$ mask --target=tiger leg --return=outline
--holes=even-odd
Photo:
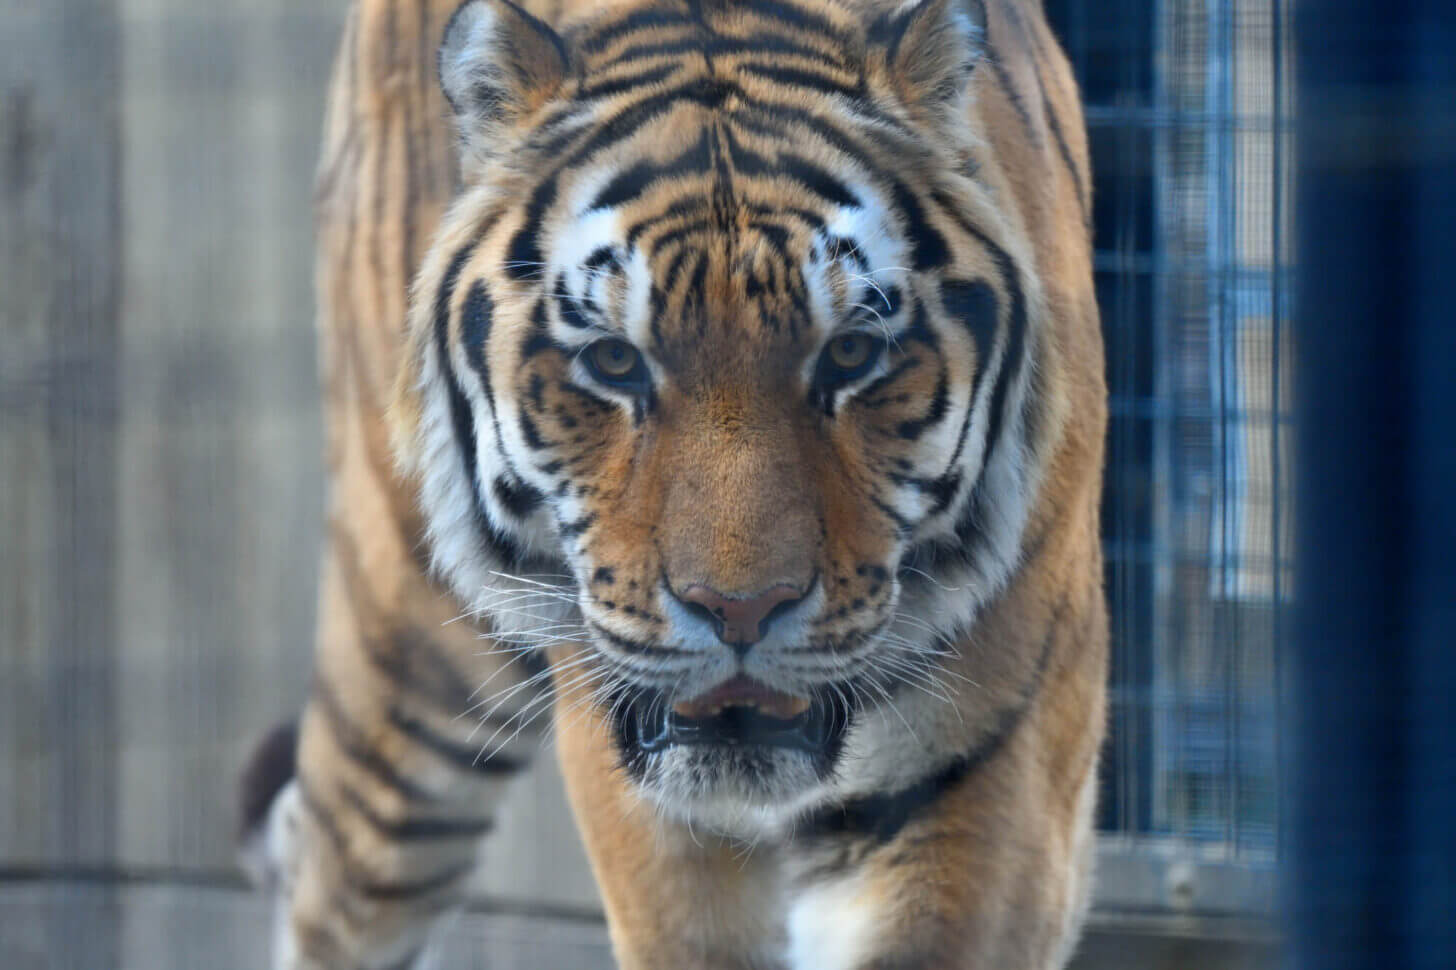
[[[1035,739],[1027,739],[999,765],[957,787],[928,813],[886,840],[876,833],[839,832],[756,848],[727,842],[664,819],[632,793],[611,761],[603,730],[566,725],[557,734],[571,798],[605,902],[616,960],[623,970],[751,970],[985,970],[1063,970],[1087,912],[1093,839],[1087,807],[1095,788],[1095,750],[1084,763],[1085,774],[1063,813],[1035,812],[1028,807],[1058,802],[1024,769]]]
[[[771,849],[757,851],[665,819],[630,786],[601,709],[591,707],[590,689],[565,681],[557,685],[554,737],[570,803],[604,903],[616,964],[622,970],[742,970],[749,968],[779,968],[780,932],[773,899],[777,874]],[[552,653],[553,663],[565,666],[562,656]]]
[[[1017,794],[1044,788],[1008,762],[1009,771],[989,770],[983,778],[971,778],[926,814],[887,839],[876,833],[839,832],[822,838],[802,839],[784,854],[790,861],[785,886],[786,970],[1062,970],[1070,957],[1088,908],[1093,844],[1089,813],[1039,813],[1028,808],[1061,800],[1032,801]],[[1078,809],[1087,809],[1095,784],[1095,759],[1072,801]]]
[[[603,717],[559,717],[555,733],[567,789],[605,904],[616,958],[623,970],[745,970],[752,967],[787,970],[1063,970],[1072,953],[1089,905],[1094,844],[1093,818],[1102,705],[1070,703],[1070,698],[1088,690],[1088,671],[1099,669],[1099,651],[1070,649],[1103,627],[1100,603],[1093,599],[1087,615],[1054,631],[1058,655],[1076,658],[1055,666],[1014,727],[965,770],[925,797],[912,786],[899,823],[890,798],[882,815],[817,828],[810,819],[778,845],[733,844],[666,819],[630,787]],[[567,712],[584,700],[563,689],[557,704]]]
[[[464,622],[446,626],[443,599],[422,597],[415,601],[439,607],[382,610],[351,584],[365,577],[348,575],[336,534],[332,562],[325,571],[324,611],[313,688],[299,728],[296,775],[280,786],[254,840],[277,906],[273,967],[277,970],[376,970],[420,967],[431,928],[460,903],[507,781],[523,768],[540,735],[514,734],[516,726],[550,700],[535,690],[530,662],[515,653],[479,655],[488,648]],[[464,715],[474,703],[499,693],[508,700],[484,720]],[[490,686],[472,701],[473,688],[489,678]]]
[[[1000,715],[972,745],[963,762],[874,802],[874,811],[807,818],[785,852],[786,967],[791,970],[1062,970],[1069,960],[1089,908],[1095,843],[1093,813],[1104,708],[1099,692],[1106,619],[1095,584],[1088,592],[1069,596],[1046,635],[1047,670],[1011,717]]]

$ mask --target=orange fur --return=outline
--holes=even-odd
[[[906,25],[873,0],[795,0],[770,17],[749,3],[555,2],[479,7],[447,44],[457,132],[435,84],[433,58],[455,0],[356,0],[334,77],[319,184],[320,324],[329,425],[330,522],[318,646],[318,686],[302,722],[287,923],[276,966],[343,969],[408,965],[434,919],[456,903],[500,783],[525,755],[513,732],[548,702],[528,663],[509,650],[481,660],[474,627],[443,622],[468,610],[508,647],[520,603],[582,631],[545,649],[554,669],[560,760],[623,968],[1059,968],[1071,954],[1090,892],[1092,790],[1103,729],[1107,635],[1097,518],[1106,404],[1090,256],[1087,148],[1074,81],[1035,2],[926,0]],[[867,690],[835,771],[806,786],[801,809],[761,824],[709,812],[702,832],[666,781],[624,769],[618,695],[602,692],[636,645],[665,645],[684,622],[667,601],[694,583],[744,597],[778,582],[806,591],[805,636],[825,658],[873,665],[879,629],[930,630],[894,705]],[[562,349],[573,299],[541,276],[573,238],[595,231],[563,207],[637,164],[682,165],[703,144],[720,167],[621,189],[620,225],[646,225],[632,267],[604,263],[594,311],[627,328],[641,278],[662,284],[651,322],[653,396],[634,405],[581,383],[581,349]],[[903,368],[872,407],[852,388],[809,408],[817,337],[805,314],[855,313],[856,266],[815,220],[762,225],[791,211],[838,212],[826,198],[878,192],[893,177],[906,180],[865,250],[922,221],[897,243],[915,269],[871,267],[926,315],[920,347],[882,350]],[[951,508],[906,525],[904,479],[951,450],[944,426],[955,409],[1003,424],[1025,518],[1013,523],[1011,561],[995,565],[999,508],[964,510],[991,493],[974,480],[942,479]],[[757,69],[754,51],[682,56],[662,70],[698,99],[637,117],[631,107],[670,82],[644,78],[666,54],[617,54],[704,37],[777,37],[779,74]],[[572,131],[571,99],[613,83],[584,132],[616,112],[636,119],[572,167],[556,168],[586,133],[543,149],[541,125]],[[915,602],[952,604],[957,588],[979,598],[953,630],[895,611],[919,564],[935,572]],[[733,120],[763,99],[803,112],[791,140]],[[482,736],[455,719],[487,676],[497,698]],[[952,283],[996,319],[950,319]],[[692,11],[697,27],[670,19],[612,31],[643,10]],[[831,92],[855,87],[883,121],[863,122]],[[850,815],[879,804],[907,807],[899,825]],[[916,801],[913,780],[941,776],[957,755],[967,763]],[[1006,383],[1004,412],[968,392],[991,371],[986,401]],[[471,59],[482,37],[505,45],[494,61]],[[471,436],[473,483],[459,473],[465,427]],[[857,773],[894,780],[884,791],[856,788]],[[506,579],[546,564],[570,577]],[[673,201],[704,202],[702,216],[672,215]],[[848,143],[883,177],[858,173]],[[485,735],[509,739],[471,760]],[[431,578],[427,550],[454,590]],[[553,192],[531,215],[548,172]],[[1011,359],[1020,325],[1026,364]]]

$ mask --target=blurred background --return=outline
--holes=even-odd
[[[0,969],[260,968],[268,916],[233,866],[234,778],[253,740],[300,706],[307,688],[322,521],[321,435],[313,328],[311,186],[328,74],[346,0],[0,0],[0,862]],[[1093,153],[1096,263],[1112,399],[1103,523],[1114,641],[1112,732],[1103,765],[1099,898],[1078,967],[1262,968],[1279,962],[1275,869],[1283,850],[1281,695],[1295,579],[1291,211],[1295,107],[1289,3],[1282,0],[1046,0],[1084,91]],[[472,914],[453,925],[449,967],[608,967],[598,904],[548,755],[512,797]]]

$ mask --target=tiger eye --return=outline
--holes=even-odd
[[[874,349],[874,341],[866,334],[846,334],[836,337],[830,344],[828,350],[829,360],[837,368],[848,371],[856,370],[866,363]]]
[[[620,379],[628,377],[637,368],[640,357],[638,351],[625,341],[614,339],[605,339],[597,342],[590,347],[591,362],[596,370],[608,379]]]

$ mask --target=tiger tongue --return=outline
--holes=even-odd
[[[730,707],[743,707],[756,709],[761,715],[777,719],[790,720],[809,710],[810,700],[777,691],[741,674],[696,698],[679,702],[673,706],[673,712],[684,718],[698,720],[715,716]]]

